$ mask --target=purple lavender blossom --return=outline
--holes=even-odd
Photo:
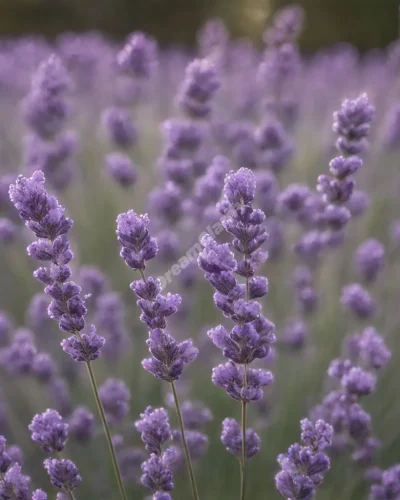
[[[16,238],[17,234],[17,227],[12,221],[7,218],[2,217],[1,219],[0,217],[0,244],[8,245],[14,242]]]
[[[8,468],[8,469],[4,476],[3,480],[0,485],[0,495],[4,498],[17,498],[20,500],[30,500],[29,489],[29,485],[30,479],[28,476],[24,476],[21,472],[21,467],[19,464],[15,464]]]
[[[376,307],[375,302],[371,295],[360,285],[356,283],[343,287],[340,301],[342,305],[358,317],[362,319],[366,319],[371,317],[375,313]]]
[[[172,491],[173,487],[172,473],[169,469],[164,456],[159,457],[155,454],[152,454],[150,458],[142,464],[142,470],[143,474],[141,478],[142,485],[154,493]]]
[[[72,281],[67,281],[71,275],[71,271],[67,264],[72,260],[73,254],[69,248],[68,233],[74,221],[64,216],[65,209],[58,204],[57,199],[46,192],[44,185],[45,180],[42,172],[38,171],[33,174],[31,178],[19,176],[14,184],[10,185],[10,199],[18,211],[21,218],[25,220],[26,225],[39,239],[28,246],[28,254],[38,260],[50,263],[50,267],[42,267],[37,269],[34,274],[35,278],[47,285],[45,291],[52,299],[49,308],[49,316],[59,322],[59,326],[62,331],[73,334],[69,338],[62,341],[63,348],[74,360],[88,362],[98,358],[105,340],[97,334],[93,324],[89,334],[81,333],[85,326],[85,321],[84,317],[87,311],[81,296],[81,288]]]
[[[49,453],[54,451],[59,452],[63,450],[68,436],[68,424],[64,423],[60,414],[54,410],[48,409],[44,413],[35,415],[29,427],[31,434],[32,440],[39,444],[44,451]]]
[[[68,491],[75,489],[79,486],[82,481],[82,477],[81,477],[77,468],[73,462],[67,459],[58,460],[53,458],[49,458],[44,461],[44,466],[50,477],[51,483],[58,488],[63,490]]]
[[[32,495],[32,500],[47,500],[47,494],[40,489],[38,489],[34,491]]]
[[[37,351],[33,343],[33,337],[30,331],[25,329],[20,329],[15,332],[10,345],[0,350],[0,363],[12,374],[24,375],[32,373]]]
[[[112,378],[108,378],[99,389],[99,395],[105,411],[108,421],[112,424],[116,424],[121,422],[125,418],[129,411],[130,392],[127,386],[122,380]]]
[[[142,360],[142,367],[151,373],[157,378],[169,382],[178,380],[181,375],[186,364],[193,362],[196,358],[198,354],[198,349],[194,347],[190,340],[177,343],[169,333],[157,328],[149,332],[149,338],[146,342],[153,357]]]
[[[375,239],[372,238],[367,240],[359,246],[354,255],[354,265],[359,276],[367,282],[375,281],[379,273],[383,270],[385,262],[385,250],[383,245]]]
[[[344,100],[339,111],[334,113],[334,120],[333,129],[339,136],[336,144],[338,149],[347,155],[357,155],[366,150],[367,144],[367,138],[370,128],[370,124],[374,118],[375,112],[374,107],[370,104],[366,94],[362,94],[357,98],[353,100]]]
[[[141,438],[146,444],[146,450],[151,454],[153,453],[159,456],[161,453],[163,444],[172,438],[168,415],[167,411],[163,408],[154,409],[150,406],[146,408],[144,413],[140,414],[140,419],[135,422],[136,429],[141,433]]]
[[[225,418],[222,424],[221,442],[229,452],[240,458],[242,451],[242,433],[239,424],[233,418]],[[252,428],[247,428],[245,437],[246,447],[245,445],[247,459],[249,459],[259,452],[261,441],[258,435]]]
[[[318,420],[315,425],[306,419],[301,421],[302,432],[301,436],[304,446],[297,444],[290,446],[287,453],[278,456],[278,462],[282,469],[275,477],[276,487],[280,494],[290,500],[307,500],[311,499],[317,486],[322,483],[324,476],[330,467],[330,462],[328,456],[322,451],[330,447],[332,442],[333,428],[328,424],[322,420]]]
[[[213,62],[208,59],[194,59],[187,67],[185,73],[185,77],[180,90],[179,99],[179,104],[181,108],[189,117],[198,118],[205,118],[209,116],[211,112],[211,101],[215,93],[218,89],[220,85],[217,75],[216,68]]]
[[[117,219],[117,236],[122,248],[120,255],[125,260],[126,264],[135,270],[145,270],[145,262],[155,257],[158,251],[156,240],[150,236],[148,226],[150,222],[147,215],[137,215],[132,209],[126,213],[120,214]]]
[[[95,429],[95,420],[94,416],[87,408],[83,407],[77,407],[70,416],[68,420],[68,432],[70,437],[75,440],[80,444],[85,445],[93,438]]]
[[[103,111],[102,118],[103,128],[112,142],[121,147],[126,148],[131,146],[134,144],[137,137],[137,131],[134,125],[129,111],[123,108],[110,107]]]
[[[122,187],[126,188],[130,187],[136,183],[138,174],[137,171],[129,157],[127,155],[120,153],[111,153],[105,157],[105,167],[106,171],[110,177]]]
[[[155,41],[150,37],[140,32],[136,32],[131,34],[123,48],[119,53],[117,57],[118,65],[121,71],[131,77],[147,80],[152,76],[157,65],[157,46]]]
[[[63,126],[67,117],[68,109],[65,99],[65,94],[69,91],[71,84],[65,69],[60,59],[54,53],[40,66],[32,82],[31,92],[26,101],[24,107],[24,112],[26,121],[33,130],[41,137],[46,138],[53,136],[59,132]]]
[[[380,477],[376,484],[371,485],[369,500],[387,500],[396,499],[400,494],[400,465],[396,464],[381,473]]]

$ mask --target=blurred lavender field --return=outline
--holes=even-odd
[[[227,361],[206,333],[222,322],[229,331],[233,324],[214,306],[213,290],[196,263],[207,233],[222,243],[233,240],[222,228],[216,204],[222,200],[225,174],[243,167],[254,172],[257,185],[253,206],[264,211],[269,257],[256,273],[268,278],[268,294],[259,294],[264,316],[275,325],[276,344],[254,367],[272,371],[275,379],[262,398],[248,406],[247,422],[261,437],[261,449],[247,464],[246,499],[281,499],[273,479],[280,469],[276,457],[300,438],[299,424],[337,385],[327,373],[332,360],[363,357],[358,337],[346,338],[376,328],[390,352],[381,363],[372,363],[372,372],[379,371],[376,389],[361,405],[372,417],[365,425],[368,435],[356,440],[353,431],[329,421],[345,443],[330,450],[331,467],[317,493],[317,499],[400,499],[400,476],[393,491],[369,497],[370,485],[364,474],[371,465],[386,469],[400,461],[400,401],[398,396],[400,269],[400,41],[361,56],[354,47],[342,44],[303,58],[295,44],[302,27],[302,13],[294,7],[275,18],[265,33],[261,51],[245,39],[232,40],[221,22],[212,19],[199,34],[196,54],[176,49],[159,49],[154,39],[134,32],[121,47],[95,33],[62,35],[51,45],[41,39],[3,40],[0,44],[0,332],[1,352],[0,433],[23,450],[23,472],[31,477],[31,491],[40,487],[53,499],[57,493],[41,464],[47,455],[33,441],[28,427],[34,415],[54,407],[69,424],[69,440],[62,457],[75,461],[83,480],[75,494],[77,499],[120,499],[84,365],[69,358],[59,345],[66,336],[47,315],[51,298],[31,275],[38,266],[25,250],[33,240],[9,197],[9,187],[20,173],[27,177],[41,169],[46,177],[46,189],[57,198],[74,224],[68,235],[74,256],[69,266],[86,299],[86,325],[94,324],[106,341],[100,358],[93,364],[110,427],[128,499],[148,498],[140,479],[140,464],[149,457],[134,424],[147,406],[167,408],[173,429],[179,428],[169,386],[141,368],[141,360],[148,356],[147,337],[150,326],[141,322],[137,299],[128,285],[141,275],[124,264],[115,232],[117,216],[131,209],[150,218],[149,233],[158,240],[158,255],[148,263],[149,275],[160,278],[164,294],[180,293],[183,302],[168,324],[168,330],[178,342],[190,338],[200,352],[176,383],[188,429],[203,433],[191,451],[200,499],[206,500],[239,498],[239,466],[220,441],[221,423],[227,416],[241,420],[240,406],[211,381],[212,368]],[[333,157],[351,158],[356,186],[346,199],[339,196],[347,178],[328,166]],[[192,497],[182,454],[174,468],[174,499],[185,500]],[[353,459],[358,446],[365,455],[372,435],[382,442],[366,457]],[[90,410],[83,424],[77,408],[83,406]],[[20,499],[36,497],[2,493],[2,498]],[[361,293],[343,287],[355,283],[364,287]],[[361,358],[360,366],[368,372],[368,362]],[[171,441],[180,447],[179,431]],[[190,413],[201,428],[189,424]],[[13,462],[22,462],[13,449]]]

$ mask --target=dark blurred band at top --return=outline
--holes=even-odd
[[[197,30],[209,18],[218,16],[225,22],[232,36],[247,36],[256,42],[260,42],[262,33],[269,18],[276,9],[291,2],[280,0],[0,0],[0,35],[42,34],[51,38],[63,31],[78,31],[97,30],[118,40],[134,30],[143,30],[155,36],[162,45],[179,44],[189,46],[194,44]],[[399,0],[299,0],[306,13],[306,28],[300,40],[302,48],[308,52],[341,41],[350,42],[362,50],[385,46],[397,36],[399,31]]]

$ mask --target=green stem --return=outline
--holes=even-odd
[[[106,418],[103,406],[99,395],[97,386],[94,374],[90,361],[87,361],[86,364],[91,384],[97,407],[103,427],[104,431],[107,441],[117,482],[119,487],[120,495],[123,500],[128,500],[125,490],[121,474],[115,452],[114,446],[112,440],[111,435],[108,424]]]
[[[241,405],[241,410],[242,408],[241,415],[242,444],[241,471],[241,490],[240,499],[243,500],[245,499],[246,472],[246,443],[247,409],[247,402],[242,400]],[[247,364],[244,365],[244,386],[248,385],[247,384]]]
[[[175,404],[179,423],[181,434],[183,447],[187,464],[188,471],[194,500],[199,500],[199,496],[198,493],[194,474],[191,460],[189,451],[186,440],[183,421],[178,397],[174,382],[171,380],[171,387],[173,394]]]
[[[76,500],[76,498],[73,493],[72,490],[65,490],[65,491],[68,496],[70,500]]]

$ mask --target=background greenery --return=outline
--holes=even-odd
[[[254,41],[260,41],[262,32],[266,22],[273,11],[280,6],[291,2],[283,0],[0,0],[0,34],[13,34],[40,33],[51,36],[66,30],[78,31],[99,30],[119,39],[137,28],[154,34],[161,43],[168,44],[178,43],[191,44],[195,41],[195,34],[200,25],[212,16],[220,16],[227,24],[233,34],[250,36]],[[395,37],[398,30],[398,0],[299,0],[307,12],[307,29],[301,40],[304,49],[311,50],[340,41],[350,42],[362,49],[384,46]]]

